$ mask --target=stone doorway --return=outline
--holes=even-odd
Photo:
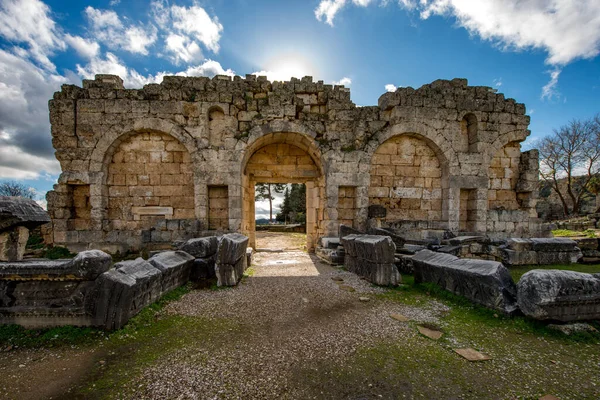
[[[289,133],[275,133],[259,139],[246,152],[242,178],[242,230],[250,239],[249,246],[256,248],[255,199],[255,183],[298,183],[306,185],[306,247],[308,251],[314,251],[319,232],[323,229],[320,225],[323,218],[322,200],[324,193],[324,179],[319,156],[312,141],[299,134]]]

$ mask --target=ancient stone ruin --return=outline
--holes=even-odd
[[[214,78],[166,76],[161,84],[149,84],[140,89],[126,89],[118,76],[97,75],[95,80],[83,80],[83,87],[65,84],[49,103],[53,142],[62,170],[57,186],[47,196],[52,225],[50,241],[77,251],[96,248],[111,252],[168,247],[172,242],[224,232],[239,232],[249,237],[249,246],[255,246],[254,183],[305,183],[307,195],[307,248],[313,251],[319,237],[335,237],[342,223],[363,231],[376,227],[391,228],[399,235],[415,239],[443,236],[448,233],[475,232],[493,237],[541,236],[541,226],[535,211],[538,170],[537,151],[520,152],[520,144],[529,134],[525,106],[487,87],[468,86],[466,79],[439,80],[418,89],[404,88],[381,95],[377,106],[357,107],[350,99],[349,89],[314,81],[309,77],[283,82],[268,82],[265,77],[218,76]]]
[[[33,200],[21,197],[0,196],[0,261],[15,261],[22,260],[29,236],[29,230],[46,223],[51,222],[48,214]]]

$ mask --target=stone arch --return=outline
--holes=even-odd
[[[409,135],[417,137],[426,142],[435,153],[445,174],[452,174],[457,173],[459,164],[457,155],[448,140],[436,130],[425,124],[414,122],[407,122],[394,125],[374,135],[367,145],[365,149],[368,158],[372,157],[379,146],[391,138],[401,135]]]
[[[175,185],[185,187],[181,192],[180,199],[175,199],[174,210],[168,218],[181,219],[193,219],[197,217],[199,208],[198,199],[199,188],[193,175],[197,175],[194,166],[198,160],[199,153],[196,147],[195,141],[189,133],[179,126],[170,121],[157,118],[145,118],[126,125],[115,125],[98,140],[92,152],[89,175],[91,212],[92,225],[95,230],[101,230],[107,223],[113,230],[113,225],[109,222],[115,215],[111,213],[111,186],[121,186],[114,185],[115,181],[111,179],[110,166],[119,148],[131,141],[147,138],[172,142],[171,148],[178,147],[177,152],[185,153],[185,159],[189,166],[185,182]],[[131,217],[132,207],[145,207],[151,204],[142,204],[128,205],[127,218]],[[133,171],[126,171],[130,174],[125,174],[125,185],[127,185],[127,175],[131,175],[130,180],[131,185],[136,185]],[[141,237],[137,237],[129,244],[133,249],[140,246]],[[160,192],[166,195],[169,189],[164,187]],[[176,212],[176,208],[185,209],[184,213]],[[122,178],[118,177],[118,184],[122,183]],[[144,196],[139,192],[140,198],[153,196]],[[169,160],[170,155],[166,154],[165,159]],[[119,189],[112,189],[114,195]],[[107,232],[107,242],[111,241]],[[162,206],[159,199],[157,206]],[[149,176],[147,182],[151,184]],[[180,178],[173,178],[179,182]],[[124,219],[120,217],[113,220]],[[155,177],[153,183],[157,183]],[[165,234],[165,241],[168,241]]]
[[[511,142],[523,142],[527,137],[529,131],[523,130],[514,130],[502,134],[498,136],[490,146],[486,146],[484,157],[484,160],[490,160],[506,145]]]
[[[243,151],[240,167],[242,194],[242,231],[250,237],[250,244],[255,247],[254,194],[254,183],[302,183],[306,184],[307,200],[307,216],[306,220],[307,250],[313,250],[319,235],[322,231],[322,223],[324,216],[323,208],[325,192],[325,174],[321,154],[312,137],[315,137],[292,122],[261,127],[257,127],[251,131],[248,142]]]
[[[122,141],[127,139],[130,135],[134,135],[140,133],[154,132],[167,134],[178,140],[185,147],[192,157],[196,156],[197,150],[194,138],[180,126],[168,120],[157,118],[147,118],[123,125],[114,125],[105,133],[98,140],[91,154],[90,172],[94,173],[98,173],[102,172],[108,156]]]
[[[369,205],[379,205],[385,207],[387,211],[384,221],[401,229],[407,221],[417,221],[428,224],[432,227],[441,224],[446,214],[447,205],[444,201],[444,191],[448,189],[448,168],[442,152],[429,140],[420,135],[411,133],[407,133],[392,136],[378,146],[371,158],[370,170]]]
[[[468,113],[463,116],[460,124],[461,130],[461,142],[465,144],[464,147],[464,151],[474,152],[477,151],[478,135],[478,121],[476,116],[472,113]]]

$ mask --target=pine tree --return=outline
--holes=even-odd
[[[269,202],[270,216],[269,220],[271,224],[273,222],[272,209],[272,202],[275,198],[273,193],[281,193],[287,188],[285,184],[258,183],[257,183],[255,186],[255,201],[268,200]]]
[[[292,210],[291,207],[290,191],[288,187],[287,186],[285,187],[284,196],[283,203],[282,203],[280,211],[276,216],[276,220],[280,222],[286,222],[286,218]]]

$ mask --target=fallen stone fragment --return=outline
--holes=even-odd
[[[353,292],[357,291],[351,286],[345,285],[341,285],[338,287],[342,290],[344,290],[349,292]]]
[[[389,315],[391,316],[390,317],[398,321],[403,322],[407,322],[411,320],[407,317],[401,314],[397,313],[393,313]]]
[[[465,348],[463,349],[454,349],[455,352],[461,356],[469,361],[473,362],[491,360],[491,357],[487,355],[477,351],[471,348]]]
[[[249,238],[239,233],[233,233],[222,236],[218,246],[217,252],[215,269],[216,273],[218,286],[235,286],[240,281],[247,266],[246,251]]]
[[[517,308],[516,301],[516,286],[507,268],[498,262],[492,261],[468,259],[461,259],[448,254],[438,253],[428,250],[422,250],[415,255],[412,260],[414,265],[415,283],[428,282],[436,284],[444,289],[469,299],[478,304],[509,314],[515,312]]]
[[[526,315],[539,320],[556,320],[566,322],[581,320],[591,320],[600,318],[600,274],[589,274],[571,271],[555,270],[532,270],[523,275],[517,285],[519,309]]]
[[[218,247],[219,241],[217,236],[212,236],[210,237],[194,238],[187,241],[182,245],[181,245],[179,249],[186,252],[190,254],[196,258],[204,258],[209,257],[216,254]]]
[[[359,297],[359,301],[364,302],[369,302],[370,300],[370,298],[366,297]]]
[[[349,271],[354,273],[377,285],[384,286],[397,286],[401,281],[401,277],[399,272],[395,265],[395,253],[396,247],[392,240],[389,236],[361,235],[349,235],[341,238],[345,251],[345,256],[344,265]]]
[[[330,278],[334,281],[342,282],[343,280],[344,279],[338,276],[335,276]]]
[[[438,340],[443,336],[443,332],[435,330],[422,326],[417,326],[418,331],[423,335],[429,338],[434,340]]]
[[[550,329],[556,330],[568,335],[579,332],[587,332],[594,333],[599,331],[592,326],[586,323],[574,323],[572,324],[567,324],[563,325],[555,324],[549,324],[547,327]]]

